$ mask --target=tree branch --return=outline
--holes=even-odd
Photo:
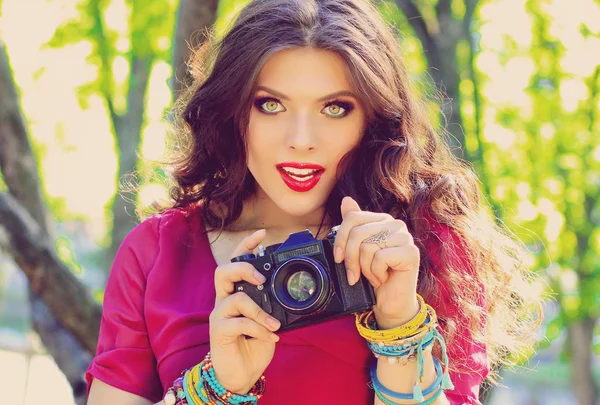
[[[438,18],[442,15],[447,16],[451,16],[451,4],[450,0],[438,0],[438,1],[435,7],[436,11],[436,16],[438,16]]]
[[[139,184],[140,178],[136,170],[138,159],[138,152],[140,144],[142,128],[144,120],[145,98],[147,92],[151,68],[153,62],[152,57],[140,57],[132,55],[130,63],[129,86],[127,96],[128,109],[121,121],[120,132],[116,134],[119,146],[117,180],[117,192],[114,197],[112,205],[113,224],[110,249],[106,255],[106,269],[110,269],[110,265],[114,259],[117,251],[125,237],[139,222],[135,214],[136,208],[136,194],[135,187]],[[121,180],[126,184],[126,190],[121,190]]]
[[[101,94],[105,101],[111,120],[114,133],[118,134],[120,130],[120,123],[121,117],[116,111],[114,106],[111,80],[112,76],[111,71],[110,52],[108,48],[108,43],[106,39],[104,24],[102,17],[104,15],[103,11],[98,0],[93,0],[92,5],[96,12],[92,13],[94,21],[94,28],[96,44],[98,48],[98,52],[101,61],[100,72]],[[120,140],[116,137],[117,142]]]
[[[41,297],[55,316],[60,316],[61,322],[66,328],[72,332],[81,345],[91,353],[95,353],[101,315],[101,308],[93,299],[89,291],[57,256],[53,242],[26,210],[9,193],[0,193],[0,247],[11,253],[15,261],[26,275],[29,280],[31,290]]]
[[[478,1],[479,0],[465,0],[465,2],[466,10],[464,19],[466,24],[467,24],[467,29],[470,30],[470,27],[474,14]]]
[[[51,223],[44,205],[39,201],[43,201],[42,191],[38,181],[37,164],[31,150],[31,146],[27,134],[25,119],[21,113],[17,91],[12,78],[12,73],[4,45],[0,40],[0,170],[4,175],[4,179],[10,191],[21,203],[48,234],[53,234]]]
[[[3,44],[0,39],[0,169],[10,192],[23,208],[28,212],[49,241],[53,240],[54,228],[45,205],[39,180],[37,163],[30,144],[24,117],[20,109],[19,100],[7,55]],[[60,313],[55,316],[46,306],[42,299],[29,288],[28,292],[31,308],[33,329],[38,333],[42,341],[71,385],[76,403],[84,405],[86,398],[83,374],[87,366],[86,362],[95,349],[86,351],[69,333],[57,319],[61,317]],[[12,250],[7,253],[15,254]]]
[[[415,33],[421,42],[428,58],[431,53],[437,53],[437,45],[429,30],[422,14],[415,3],[411,0],[396,0],[396,3],[406,17],[408,21],[414,29]],[[431,67],[431,59],[429,63]]]
[[[195,39],[195,34],[202,32],[205,28],[210,27],[215,23],[218,6],[218,0],[181,0],[177,13],[177,19],[173,49],[172,65],[174,74],[171,80],[171,86],[173,98],[176,99],[183,86],[188,85],[191,81],[191,77],[187,72],[187,62],[190,56],[190,47],[195,48],[199,45]],[[204,36],[197,41],[205,41]]]
[[[589,124],[588,128],[590,133],[594,133],[597,122],[598,112],[597,107],[599,100],[600,94],[598,82],[600,78],[600,66],[597,66],[592,77],[592,87],[590,93],[590,117]],[[595,201],[600,201],[600,187],[598,187],[594,197]],[[600,186],[600,184],[597,185]]]

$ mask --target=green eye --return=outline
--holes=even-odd
[[[281,103],[277,100],[273,98],[260,98],[256,100],[255,105],[260,111],[266,114],[271,114],[273,115],[280,112],[285,111],[285,108],[281,109],[277,109],[278,106],[281,106]]]
[[[335,101],[332,101],[326,104],[324,110],[328,110],[330,111],[325,113],[332,118],[342,118],[346,116],[354,109],[354,105],[344,101],[339,100]]]
[[[344,108],[340,106],[335,104],[332,104],[328,106],[325,108],[329,108],[330,115],[334,117],[343,116],[345,112],[345,110]]]
[[[265,106],[265,110],[266,110],[270,112],[275,112],[277,107],[278,103],[274,101],[268,101],[264,103],[263,106]]]

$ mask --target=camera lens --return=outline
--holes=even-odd
[[[309,299],[314,295],[316,288],[316,281],[310,273],[306,271],[299,271],[292,274],[288,279],[286,284],[288,293],[289,293],[290,297],[299,302],[303,302]]]
[[[330,284],[330,279],[328,273],[319,262],[309,257],[294,257],[284,262],[276,268],[271,279],[271,290],[275,299],[286,311],[296,314],[311,314],[320,310],[322,306],[326,303],[329,296]]]

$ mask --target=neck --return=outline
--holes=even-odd
[[[282,211],[268,198],[262,197],[259,195],[255,195],[244,202],[243,208],[239,218],[229,227],[229,230],[239,232],[252,232],[259,229],[266,229],[268,234],[277,239],[285,240],[290,233],[298,232],[310,229],[314,237],[322,236],[327,234],[331,227],[326,218],[321,227],[321,235],[316,235],[325,213],[325,208],[321,207],[304,216],[292,216]]]

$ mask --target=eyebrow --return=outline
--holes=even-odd
[[[358,100],[357,96],[354,92],[347,90],[343,90],[341,91],[335,92],[325,96],[318,99],[319,102],[328,100],[336,97],[343,96],[347,96],[352,97]],[[261,90],[266,91],[284,100],[289,100],[289,97],[277,91],[272,89],[265,86],[258,86],[256,91]]]

